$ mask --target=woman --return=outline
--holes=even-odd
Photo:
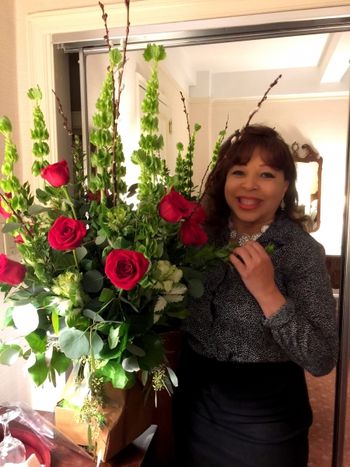
[[[306,467],[308,456],[308,429],[313,421],[303,369],[317,376],[325,375],[335,366],[337,355],[337,330],[335,316],[335,302],[325,264],[324,250],[304,229],[297,207],[296,169],[288,146],[274,129],[252,124],[223,144],[216,165],[207,181],[204,202],[208,214],[207,229],[210,240],[219,247],[232,241],[234,247],[229,263],[220,262],[207,273],[204,295],[190,303],[191,314],[185,325],[186,342],[179,374],[179,386],[174,399],[174,409],[177,465],[196,467]]]

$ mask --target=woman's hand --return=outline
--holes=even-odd
[[[284,297],[279,290],[274,280],[274,268],[270,257],[262,246],[257,241],[250,241],[243,246],[235,248],[229,257],[231,262],[238,272],[248,291],[252,294],[259,304],[265,316],[269,317],[276,313],[279,309],[286,301]]]

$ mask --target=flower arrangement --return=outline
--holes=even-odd
[[[187,314],[186,303],[188,295],[199,296],[202,292],[201,274],[208,262],[226,256],[223,250],[217,251],[208,246],[204,229],[205,213],[199,202],[202,193],[195,191],[192,180],[192,165],[198,124],[189,134],[188,146],[179,143],[175,173],[171,175],[165,161],[160,155],[163,139],[158,130],[158,63],[165,58],[164,47],[152,44],[144,50],[144,57],[152,66],[143,103],[139,147],[133,154],[132,161],[140,167],[138,184],[127,187],[124,178],[126,172],[122,141],[118,131],[119,103],[122,90],[123,71],[126,59],[127,36],[120,50],[110,44],[106,13],[101,5],[106,31],[106,42],[109,48],[109,65],[96,107],[90,139],[93,148],[90,178],[84,172],[84,156],[79,138],[73,135],[71,157],[55,163],[50,163],[49,135],[40,105],[42,95],[39,87],[29,89],[28,96],[33,102],[32,152],[35,158],[32,168],[33,176],[42,178],[42,187],[33,195],[28,181],[22,184],[14,174],[14,165],[19,156],[13,140],[11,123],[7,117],[0,118],[0,130],[5,140],[5,151],[0,183],[0,214],[5,220],[4,233],[14,236],[21,262],[0,254],[0,288],[8,305],[4,325],[18,329],[24,343],[19,340],[0,344],[0,362],[8,364],[21,357],[31,362],[28,370],[36,385],[42,385],[47,379],[55,383],[58,374],[64,373],[74,364],[94,395],[97,386],[109,382],[116,388],[128,389],[140,378],[144,385],[157,391],[165,389],[171,393],[177,377],[167,363],[162,336],[163,331],[175,329]],[[213,154],[213,164],[226,130],[219,134]],[[136,195],[137,201],[133,205],[129,200],[130,195]]]

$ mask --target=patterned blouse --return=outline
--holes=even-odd
[[[313,237],[304,231],[284,214],[280,214],[267,230],[257,241],[264,246],[273,242],[274,250],[271,257],[275,270],[275,282],[286,299],[286,303],[271,318],[266,318],[253,296],[249,293],[232,264],[220,262],[207,271],[205,281],[205,291],[201,298],[190,300],[190,315],[184,325],[189,344],[198,354],[222,361],[255,362],[269,362],[294,361],[315,376],[328,374],[336,364],[338,349],[338,335],[336,317],[336,303],[332,293],[329,275],[326,267],[324,249]],[[228,229],[217,242],[223,244],[228,243],[229,233]]]

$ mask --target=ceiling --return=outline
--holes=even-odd
[[[271,82],[282,72],[283,78],[275,93],[283,94],[348,94],[349,87],[350,32],[315,34],[214,44],[176,47],[167,49],[167,58],[163,65],[171,75],[185,88],[190,87],[190,92],[193,97],[242,97],[260,95],[262,89],[266,89],[266,82]]]

